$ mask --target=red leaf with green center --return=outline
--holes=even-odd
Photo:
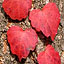
[[[31,49],[33,51],[34,50],[38,40],[38,37],[36,33],[32,28],[28,29],[24,30],[26,31],[21,30],[23,29],[17,26],[12,26],[7,32],[7,34],[8,38],[7,38],[11,48],[12,53],[17,55],[19,59],[20,62],[22,58],[26,58],[28,55]]]
[[[56,51],[55,50],[51,45],[48,45],[45,50],[45,51],[39,53],[38,58],[37,59],[39,64],[61,64],[61,62],[60,57],[58,52]]]
[[[2,5],[4,9],[4,10],[7,14],[8,15],[14,20],[18,19],[16,20],[22,20],[22,19],[27,17],[28,16],[28,12],[31,7],[32,3],[32,0],[4,0],[3,5]]]
[[[60,22],[60,14],[58,9],[55,3],[49,3],[45,5],[42,9],[43,10],[38,9],[32,10],[30,13],[29,18],[31,21],[31,25],[38,31],[42,31],[45,36],[47,37],[51,36],[51,38],[53,41],[56,34],[57,34],[57,30]]]

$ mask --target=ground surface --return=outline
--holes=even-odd
[[[38,42],[37,46],[35,50],[37,51],[35,52],[34,50],[32,53],[31,52],[27,58],[22,60],[22,62],[19,62],[17,57],[11,53],[10,48],[10,47],[7,41],[7,37],[6,33],[10,26],[11,27],[13,25],[18,25],[24,29],[31,27],[30,26],[30,24],[28,18],[25,18],[27,19],[23,21],[25,22],[11,22],[13,21],[9,22],[8,20],[8,16],[4,15],[4,12],[2,8],[2,4],[3,0],[0,0],[0,64],[37,64],[36,57],[37,59],[37,54],[43,50],[45,49],[45,45],[43,40],[42,39],[41,40],[39,36],[38,41]],[[54,42],[52,44],[54,48],[58,51],[60,56],[61,56],[61,64],[64,64],[64,0],[49,0],[55,2],[57,5],[59,9],[61,16],[61,21],[58,29],[58,33],[55,38]],[[41,8],[48,2],[50,1],[46,0],[33,0],[33,8]]]

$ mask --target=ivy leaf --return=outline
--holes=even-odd
[[[28,12],[31,7],[32,3],[32,0],[4,0],[3,5],[2,5],[4,9],[4,10],[7,14],[8,15],[12,18],[10,19],[17,20],[15,19],[19,20],[23,20],[22,19],[27,17],[28,16]]]
[[[34,50],[38,40],[38,37],[35,31],[31,28],[27,29],[24,31],[23,30],[23,29],[17,26],[12,26],[7,32],[7,38],[11,48],[12,53],[18,56],[20,62],[22,58],[26,58],[28,55],[31,49],[33,51]]]
[[[56,36],[58,27],[60,22],[60,14],[58,9],[55,3],[49,3],[45,5],[42,9],[43,10],[38,9],[32,10],[30,13],[29,18],[31,21],[31,25],[38,31],[42,31],[45,36],[47,37],[51,36],[51,39],[54,40],[55,36]]]
[[[61,64],[61,62],[60,57],[58,52],[56,51],[55,50],[52,46],[53,45],[48,45],[45,50],[45,51],[39,53],[38,58],[37,59],[39,64]]]

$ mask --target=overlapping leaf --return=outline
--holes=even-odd
[[[60,14],[58,9],[55,3],[49,3],[45,5],[42,9],[43,10],[38,9],[32,10],[30,13],[29,19],[31,20],[31,25],[38,31],[42,31],[45,36],[47,37],[51,36],[51,38],[53,41],[56,34],[57,34],[57,30],[60,22]]]
[[[58,52],[54,50],[54,48],[50,45],[49,45],[45,48],[47,49],[39,54],[37,59],[39,64],[61,64],[61,62],[60,57]]]
[[[4,0],[3,5],[2,5],[4,9],[4,10],[7,14],[8,15],[14,20],[18,19],[16,20],[22,20],[22,19],[27,17],[29,9],[30,9],[32,4],[32,0]]]
[[[20,62],[22,58],[26,58],[28,55],[31,49],[33,51],[34,50],[38,40],[38,38],[36,33],[32,28],[28,29],[24,30],[26,31],[21,30],[23,29],[17,26],[12,26],[7,32],[7,34],[8,38],[7,38],[11,48],[12,53],[17,55],[19,59]]]

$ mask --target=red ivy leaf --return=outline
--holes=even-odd
[[[8,15],[14,20],[18,19],[16,20],[22,20],[22,19],[27,17],[29,9],[30,9],[32,4],[32,0],[4,0],[3,5],[4,10],[7,14]]]
[[[38,31],[42,31],[45,36],[47,37],[51,36],[51,38],[53,41],[56,34],[57,34],[57,30],[60,22],[60,14],[58,9],[55,3],[49,3],[45,5],[42,10],[38,9],[34,10],[31,11],[30,14],[29,18],[31,21],[32,26]]]
[[[23,29],[17,26],[12,26],[7,32],[7,34],[8,38],[7,38],[11,48],[12,53],[17,55],[19,59],[20,62],[22,58],[26,58],[28,55],[31,49],[33,51],[34,50],[38,40],[38,38],[36,33],[32,28],[28,29],[24,30],[26,31],[21,30]]]
[[[43,52],[42,52],[39,54],[37,59],[39,64],[61,64],[61,62],[60,57],[58,52],[56,51],[55,50],[51,45],[49,45],[45,48],[47,49]]]

